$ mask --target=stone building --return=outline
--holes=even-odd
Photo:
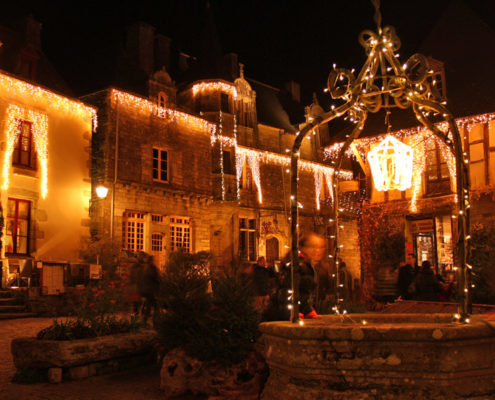
[[[148,97],[113,88],[87,95],[83,98],[99,108],[99,126],[93,137],[93,187],[102,185],[110,189],[106,198],[98,200],[93,192],[92,228],[95,235],[101,237],[109,236],[122,243],[126,250],[150,252],[158,265],[164,266],[169,253],[180,248],[189,252],[208,251],[212,253],[214,265],[226,266],[235,260],[255,261],[259,256],[265,256],[270,264],[281,260],[288,250],[290,243],[289,199],[290,193],[288,152],[295,138],[296,127],[291,124],[278,99],[281,91],[258,82],[249,83],[242,70],[236,79],[198,79],[176,87],[163,65],[148,81]],[[315,231],[325,234],[328,230],[330,215],[329,187],[332,183],[332,168],[321,162],[322,152],[318,151],[319,133],[315,132],[306,139],[301,149],[300,173],[300,232]],[[264,111],[256,94],[270,95],[284,117],[283,123],[271,124],[261,122],[257,116]],[[353,176],[348,172],[343,172],[347,179]]]

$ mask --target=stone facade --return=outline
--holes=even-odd
[[[163,266],[171,252],[181,246],[190,252],[209,251],[213,257],[212,265],[225,267],[235,260],[255,261],[258,256],[266,256],[270,264],[282,259],[290,248],[290,181],[288,152],[295,138],[294,132],[258,123],[256,115],[256,94],[242,76],[234,82],[215,80],[193,82],[170,97],[172,81],[153,82],[152,89],[168,100],[159,108],[156,97],[145,98],[112,89],[85,96],[85,100],[98,107],[100,124],[93,138],[93,186],[104,185],[111,189],[106,199],[97,199],[93,192],[92,231],[97,237],[111,236],[129,250],[150,252],[157,264]],[[319,211],[315,196],[315,176],[312,168],[325,166],[317,149],[317,134],[308,136],[301,149],[301,159],[312,162],[309,167],[299,169],[300,233],[315,231],[325,235],[328,230],[331,209],[322,189]],[[353,240],[348,252],[348,258],[359,278],[359,253]],[[259,166],[259,190],[256,169],[253,158]],[[349,221],[350,230],[356,230],[355,222]]]

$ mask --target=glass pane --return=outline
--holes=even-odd
[[[246,225],[246,219],[244,218],[240,218],[239,220],[239,224],[240,228],[244,228],[248,227]]]
[[[18,216],[19,218],[28,219],[29,217],[29,203],[24,201],[19,201],[18,210]]]
[[[17,253],[24,254],[26,254],[28,251],[28,242],[27,237],[17,237]]]
[[[254,219],[250,219],[249,222],[249,228],[251,229],[255,229],[256,227],[256,220]]]
[[[161,159],[163,160],[167,160],[167,152],[162,150],[161,153]]]
[[[153,148],[153,158],[158,158],[158,149]]]
[[[28,221],[26,220],[18,220],[17,227],[17,234],[23,236],[27,236],[28,234]]]
[[[8,217],[6,227],[6,231],[7,235],[13,236],[12,235],[14,234],[15,226],[15,220]]]
[[[449,172],[448,167],[446,163],[442,163],[444,164],[441,164],[441,177],[444,178],[448,178],[449,176]]]
[[[157,169],[153,169],[153,179],[158,179],[158,171]]]
[[[160,167],[162,170],[166,170],[167,168],[167,162],[162,160],[160,166]]]
[[[25,151],[21,151],[20,154],[20,164],[22,165],[29,166],[29,153]]]
[[[167,181],[167,175],[166,170],[162,170],[161,172],[161,176],[160,179],[164,181]]]
[[[15,200],[13,200],[9,199],[8,202],[7,212],[7,216],[15,217],[15,207],[16,203]]]

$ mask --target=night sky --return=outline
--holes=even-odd
[[[276,86],[292,79],[302,84],[303,103],[310,103],[313,90],[321,93],[332,64],[358,69],[364,60],[364,52],[356,39],[362,29],[375,29],[373,18],[374,10],[370,0],[316,0],[312,1],[252,0],[241,1],[225,0],[209,0],[223,53],[234,52],[239,53],[239,61],[245,64],[246,76]],[[2,5],[1,23],[9,23],[17,17],[31,13],[43,24],[42,37],[44,51],[77,95],[107,86],[112,75],[116,56],[124,43],[125,27],[136,21],[144,21],[156,27],[158,32],[171,37],[176,48],[194,55],[203,20],[205,0],[119,1],[12,1]],[[382,25],[394,25],[402,41],[401,58],[405,60],[417,49],[444,9],[452,0],[382,0],[381,8],[383,19]],[[466,1],[491,27],[495,29],[495,0],[470,0]]]

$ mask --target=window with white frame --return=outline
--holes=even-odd
[[[184,217],[170,217],[170,249],[172,252],[181,249],[185,252],[191,252],[191,239],[190,218]]]
[[[161,253],[163,250],[163,235],[161,232],[157,232],[152,234],[151,239],[151,248],[152,252]]]
[[[169,173],[168,168],[169,162],[168,155],[168,151],[164,149],[158,148],[153,148],[152,152],[153,160],[152,172],[154,180],[164,182],[168,182],[169,178]]]
[[[134,252],[143,251],[144,247],[144,235],[145,213],[133,211],[126,211],[123,216],[123,245],[124,249]]]
[[[256,234],[256,219],[240,218],[239,221],[239,254],[241,258],[246,260],[255,261],[257,257]]]

